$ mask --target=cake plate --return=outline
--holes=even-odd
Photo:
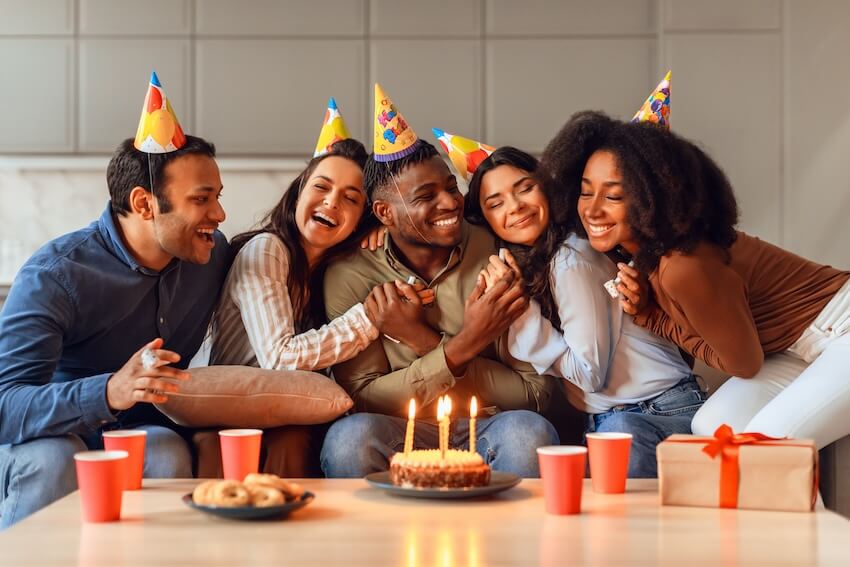
[[[510,473],[492,471],[490,482],[487,486],[460,488],[437,488],[405,487],[392,484],[389,471],[372,473],[366,476],[365,480],[371,485],[397,496],[436,499],[450,499],[469,498],[487,496],[512,488],[522,481],[521,477]]]

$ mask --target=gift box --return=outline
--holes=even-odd
[[[659,488],[662,505],[672,505],[792,511],[813,511],[818,491],[818,454],[814,441],[795,439],[775,439],[756,433],[734,434],[729,426],[723,425],[710,437],[677,434],[669,437],[657,446]]]

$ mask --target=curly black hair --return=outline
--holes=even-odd
[[[586,163],[593,153],[600,150],[610,151],[616,158],[628,204],[627,218],[633,237],[639,246],[634,258],[637,269],[649,274],[657,267],[661,257],[671,251],[691,252],[699,242],[711,242],[727,250],[735,242],[738,208],[732,187],[723,171],[709,156],[693,143],[657,125],[650,123],[629,123],[613,119],[601,112],[583,111],[573,115],[547,146],[542,156],[538,175],[550,199],[553,220],[582,236],[586,235],[577,213],[577,205],[581,190],[581,181]]]
[[[391,179],[400,175],[402,171],[413,165],[424,162],[438,155],[436,148],[425,140],[418,139],[413,152],[401,158],[387,162],[380,162],[374,159],[374,153],[370,155],[364,167],[364,188],[371,204],[377,198],[385,197],[390,194],[387,190],[391,187]]]
[[[532,247],[503,241],[496,236],[498,246],[508,248],[517,261],[525,280],[525,285],[530,297],[539,303],[542,314],[557,328],[561,328],[558,312],[551,289],[550,266],[552,260],[569,233],[566,227],[558,223],[550,222]],[[508,165],[527,172],[534,176],[539,164],[535,157],[519,149],[509,146],[504,146],[497,149],[480,163],[469,182],[469,188],[465,199],[464,216],[468,222],[486,228],[495,235],[485,218],[480,203],[481,184],[485,174],[501,165]],[[545,186],[541,186],[548,201],[549,199]]]

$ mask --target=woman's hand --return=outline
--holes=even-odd
[[[511,281],[518,280],[521,285],[522,281],[522,274],[519,267],[510,251],[504,248],[504,260],[496,255],[489,256],[489,264],[480,273],[485,283],[485,291],[490,289],[498,280],[509,278],[508,274],[512,271]]]
[[[649,304],[651,297],[651,289],[647,277],[634,268],[624,263],[617,264],[619,270],[618,275],[620,282],[616,287],[621,296],[620,304],[624,312],[630,315],[636,315],[642,312]]]
[[[374,251],[383,246],[387,230],[385,226],[380,226],[371,230],[363,239],[360,244],[361,249],[366,249],[367,247],[370,251]]]

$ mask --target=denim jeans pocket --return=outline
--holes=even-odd
[[[646,402],[646,409],[647,413],[663,416],[672,416],[696,412],[706,399],[706,393],[702,391],[696,381],[689,381],[682,384],[678,384],[656,397]]]

